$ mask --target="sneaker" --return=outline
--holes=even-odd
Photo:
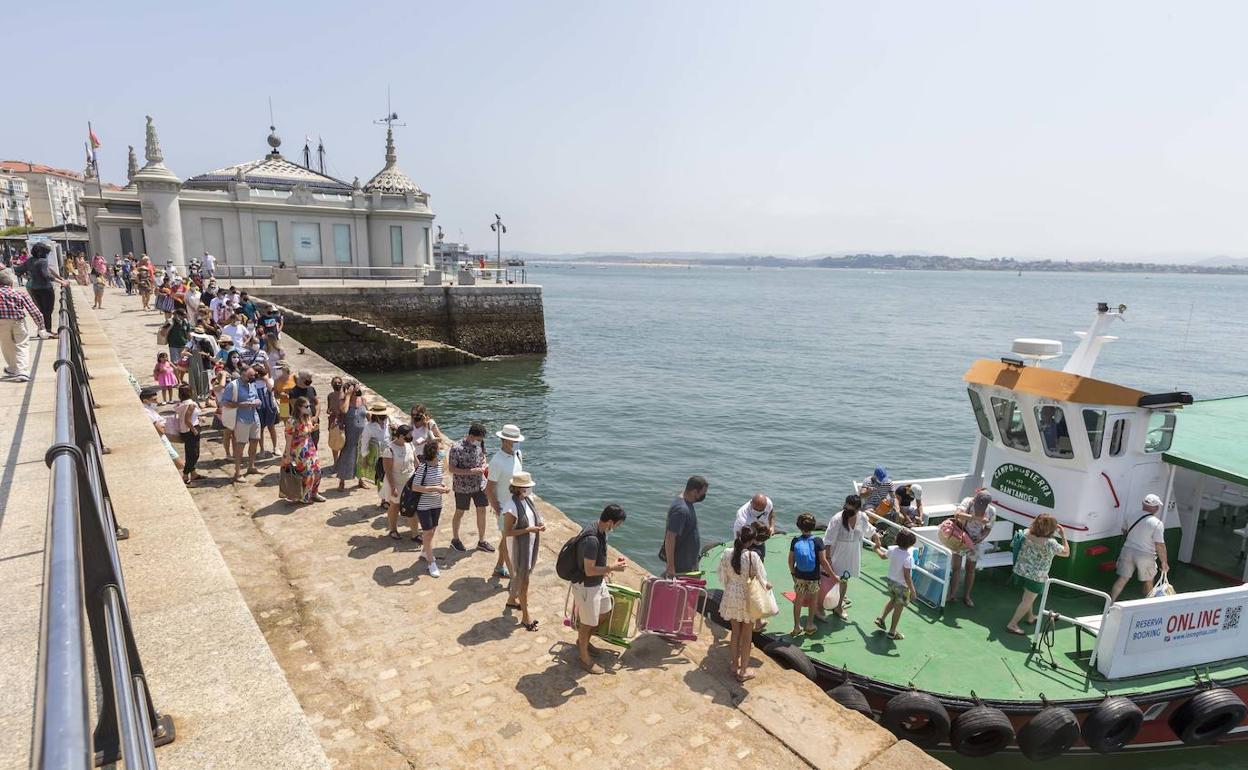
[[[440,572],[435,557],[435,559],[429,561],[427,569],[428,569],[428,574],[432,577],[440,577]]]
[[[13,370],[6,366],[2,369],[5,375],[15,375],[19,373],[17,371]]]
[[[467,550],[461,540],[457,538],[453,538],[451,542],[451,547],[455,550],[459,552],[464,552]]]
[[[476,547],[477,550],[489,553],[492,553],[496,551],[495,547],[489,543],[485,541],[479,541]]]

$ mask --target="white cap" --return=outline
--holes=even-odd
[[[918,484],[913,484],[913,482],[910,486],[910,491],[913,496],[916,500],[921,500],[923,492],[922,487]]]
[[[1148,506],[1154,506],[1160,508],[1163,503],[1160,497],[1155,494],[1147,494],[1143,500],[1143,505]]]

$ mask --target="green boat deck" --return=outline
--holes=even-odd
[[[872,623],[887,602],[887,562],[864,549],[861,576],[850,581],[848,622],[829,614],[815,635],[794,640],[816,662],[900,687],[912,686],[939,695],[968,699],[973,692],[985,700],[1038,701],[1042,692],[1049,701],[1070,701],[1100,698],[1102,693],[1121,694],[1155,692],[1188,685],[1194,680],[1191,668],[1110,682],[1085,665],[1095,640],[1084,632],[1082,639],[1083,656],[1076,656],[1076,629],[1062,622],[1053,636],[1052,656],[1058,668],[1051,667],[1047,650],[1031,653],[1032,639],[1008,633],[1004,628],[1020,598],[1022,589],[1011,584],[1009,567],[979,570],[974,589],[975,608],[953,602],[941,612],[917,600],[903,612],[898,629],[906,638],[893,642]],[[781,594],[793,591],[787,567],[788,537],[777,536],[770,542],[765,562],[781,610],[765,631],[770,636],[787,635],[792,626],[792,603]],[[1098,598],[1056,587],[1050,592],[1049,608],[1068,616],[1100,614],[1102,603]],[[1228,586],[1227,582],[1184,564],[1175,564],[1170,581],[1183,593]],[[1248,675],[1248,657],[1200,667],[1202,675],[1221,680]],[[716,570],[724,546],[715,546],[702,560],[710,588],[720,588]],[[1238,538],[1215,538],[1215,525],[1209,527],[1208,547],[1238,548]],[[1139,584],[1132,582],[1121,599],[1138,598]],[[1093,586],[1106,591],[1113,576],[1107,573],[1104,585]]]

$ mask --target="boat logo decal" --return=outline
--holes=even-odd
[[[991,478],[992,487],[1019,500],[1050,509],[1055,507],[1053,490],[1049,482],[1034,470],[1012,463],[1004,463],[995,470]]]

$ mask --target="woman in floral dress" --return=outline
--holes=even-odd
[[[294,400],[291,407],[292,416],[286,423],[286,445],[281,464],[283,473],[290,473],[298,479],[300,484],[299,498],[291,501],[301,503],[324,502],[325,498],[318,492],[321,476],[316,446],[310,439],[315,426],[311,412],[311,405],[307,398],[301,397]]]

